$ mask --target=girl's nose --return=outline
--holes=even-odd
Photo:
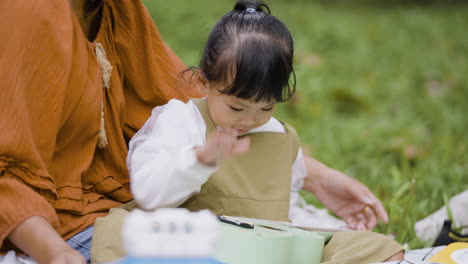
[[[249,116],[245,116],[242,120],[242,125],[247,126],[254,126],[256,124],[257,120],[256,116],[254,115],[247,115]]]

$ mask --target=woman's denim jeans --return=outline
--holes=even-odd
[[[66,241],[69,246],[74,249],[80,252],[85,258],[88,264],[89,262],[90,264],[90,252],[91,248],[92,236],[94,228],[94,226],[92,226],[79,233],[70,238]]]

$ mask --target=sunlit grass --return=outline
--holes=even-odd
[[[468,188],[468,145],[467,141],[468,119],[468,5],[409,5],[375,4],[371,6],[322,4],[312,1],[277,1],[267,1],[274,14],[286,23],[294,34],[296,50],[297,95],[292,102],[279,107],[276,116],[295,126],[299,133],[305,149],[312,156],[366,183],[383,202],[390,215],[391,221],[388,225],[379,225],[376,231],[395,234],[398,241],[416,248],[430,245],[417,240],[414,231],[414,223],[444,205],[444,196],[450,197]],[[196,66],[210,29],[219,18],[233,6],[234,1],[207,0],[187,1],[146,0],[147,4],[165,40],[188,65]],[[306,195],[309,202],[318,203],[313,197]]]

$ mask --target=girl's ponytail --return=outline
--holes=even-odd
[[[265,12],[264,8],[270,15],[271,13],[269,7],[265,4],[259,1],[254,0],[254,1],[243,0],[239,0],[235,5],[233,9],[233,11],[244,12],[248,13],[261,12]]]

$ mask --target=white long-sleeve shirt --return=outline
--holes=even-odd
[[[131,179],[131,188],[134,198],[141,207],[148,210],[163,207],[177,207],[194,194],[200,192],[202,185],[209,179],[210,175],[216,171],[217,167],[204,165],[198,161],[194,148],[196,146],[206,144],[206,124],[196,105],[191,100],[187,103],[174,99],[167,104],[154,108],[151,116],[142,128],[136,134],[131,141],[127,162]],[[303,219],[305,211],[300,207],[304,203],[298,192],[302,189],[304,178],[307,173],[302,152],[300,148],[296,159],[291,169],[291,189],[289,217],[294,224],[294,218]],[[249,133],[262,132],[286,132],[284,126],[276,119],[272,117],[268,122],[260,127],[250,130]]]

